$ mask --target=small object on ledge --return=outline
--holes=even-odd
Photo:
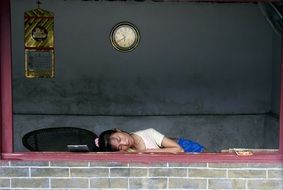
[[[235,153],[239,156],[252,156],[253,154],[254,153],[250,150],[246,149],[234,149]]]
[[[221,150],[221,153],[234,153],[234,151],[237,155],[242,156],[250,156],[254,154],[255,153],[275,153],[279,151],[278,149],[257,149],[241,148],[231,148],[227,150]]]

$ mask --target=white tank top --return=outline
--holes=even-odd
[[[146,149],[158,149],[162,147],[162,141],[164,137],[165,136],[154,129],[152,128],[148,128],[150,129],[147,129],[135,132],[133,134],[137,135],[143,139]]]

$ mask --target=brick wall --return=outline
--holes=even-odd
[[[91,162],[70,161],[66,162],[62,161],[39,162],[9,161],[0,161],[0,189],[45,189],[59,189],[61,190],[84,189],[118,188],[123,189],[265,189],[270,190],[283,189],[283,164],[228,163],[153,163],[149,164],[139,163]]]

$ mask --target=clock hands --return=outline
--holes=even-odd
[[[124,34],[120,34],[124,37],[116,41],[117,43],[123,40],[125,43],[126,39],[126,36]]]

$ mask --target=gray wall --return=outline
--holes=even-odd
[[[277,35],[274,34],[273,37],[273,45],[272,54],[273,52],[272,61],[272,67],[273,65],[272,72],[272,94],[271,98],[272,102],[271,105],[271,109],[273,113],[279,114],[280,108],[280,72],[281,58],[282,50],[281,52],[281,47],[282,43],[280,43],[282,40],[282,38]]]
[[[271,89],[276,77],[272,77],[273,67],[272,62],[279,63],[274,58],[273,47],[279,47],[281,43],[274,39],[274,33],[262,15],[256,4],[169,3],[143,2],[112,2],[59,1],[55,0],[45,1],[41,8],[55,12],[56,79],[24,79],[23,24],[23,12],[36,7],[34,0],[12,0],[13,84],[14,127],[16,136],[33,128],[51,127],[60,125],[60,118],[64,117],[64,126],[70,126],[75,117],[77,123],[88,121],[87,128],[96,123],[97,115],[122,116],[137,115],[161,115],[185,115],[206,114],[252,114],[251,121],[257,115],[278,109],[273,97],[278,96],[278,88]],[[175,135],[179,136],[185,134],[190,137],[191,131],[196,131],[193,139],[206,143],[211,147],[219,146],[227,138],[224,134],[229,133],[234,135],[241,131],[235,128],[233,122],[225,122],[225,132],[219,134],[217,142],[204,140],[210,135],[199,125],[194,126],[190,124],[193,120],[184,118],[185,122],[177,123],[172,119],[165,119],[163,130],[161,125],[164,120],[154,120],[154,124],[149,125],[158,126],[164,133],[172,127],[177,131]],[[141,30],[141,43],[134,51],[127,53],[118,52],[111,45],[109,37],[112,26],[121,21],[129,21],[133,23]],[[109,123],[108,117],[104,117],[107,123],[103,129],[120,126],[130,130],[137,129],[130,124],[121,125],[115,120]],[[241,125],[248,130],[260,131],[263,125],[252,125],[249,121]],[[140,128],[146,128],[143,123],[150,123],[147,117],[142,117],[138,122],[133,122]],[[257,148],[259,143],[254,141],[261,138],[263,134],[259,134],[245,145],[252,144]],[[53,123],[46,127],[45,117],[53,118]],[[209,125],[211,121],[204,115],[202,119]],[[237,141],[231,140],[231,146],[238,145]],[[30,115],[34,123],[29,125]],[[237,138],[245,139],[245,135],[241,135]],[[132,117],[126,117],[131,124]],[[86,119],[92,117],[91,121]],[[101,128],[95,131],[100,132]]]

